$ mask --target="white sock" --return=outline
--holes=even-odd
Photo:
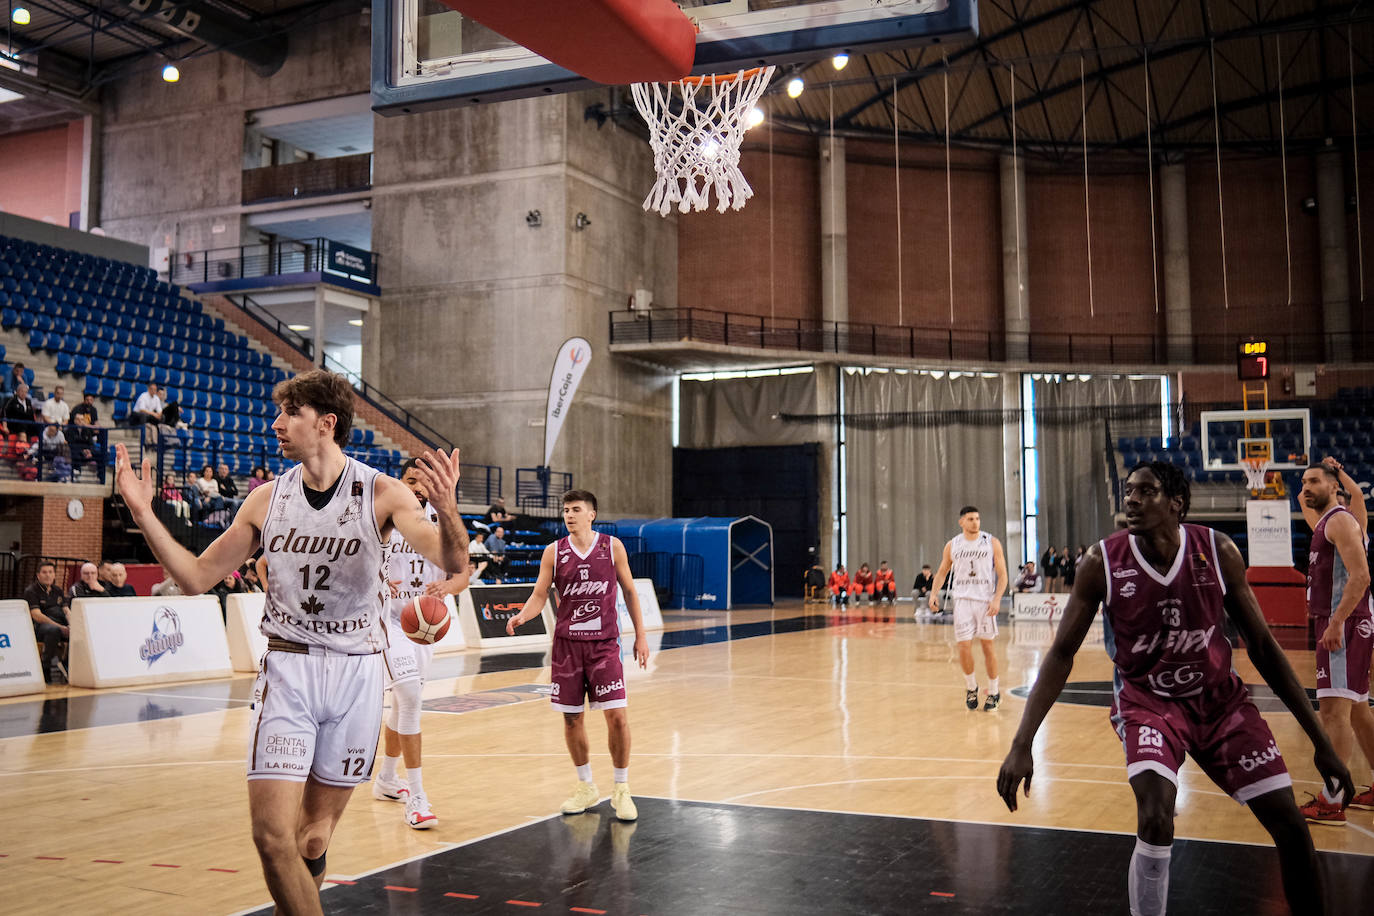
[[[577,765],[576,770],[579,781],[589,783],[593,783],[592,769],[590,763],[581,765]]]
[[[999,693],[999,679],[995,677],[990,679],[988,690],[988,694],[995,694]]]
[[[379,778],[386,781],[394,781],[397,776],[397,768],[400,760],[400,756],[384,756],[380,771]]]
[[[1131,860],[1128,883],[1130,911],[1134,916],[1162,916],[1166,911],[1171,846],[1155,846],[1138,839]]]
[[[977,682],[974,674],[965,674],[966,690],[977,690]]]
[[[1330,793],[1329,788],[1324,787],[1321,792],[1322,799],[1328,804],[1339,804],[1343,798],[1344,794],[1343,790],[1338,790],[1334,795]]]
[[[619,767],[613,767],[613,779],[614,783],[627,783],[628,779],[628,767],[621,768]]]
[[[421,767],[417,767],[407,770],[407,782],[412,796],[423,794],[422,773]]]

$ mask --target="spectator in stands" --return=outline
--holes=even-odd
[[[11,395],[18,389],[19,385],[27,383],[24,364],[20,362],[16,362],[11,368],[10,372],[6,374],[0,386],[0,394]]]
[[[913,593],[913,598],[919,605],[929,594],[933,585],[933,576],[931,572],[931,568],[928,564],[922,566],[920,572],[915,578],[912,589]]]
[[[231,594],[237,594],[243,592],[239,571],[235,570],[228,574],[218,583],[210,589],[209,594],[214,594],[219,598],[223,617],[227,621],[227,597]]]
[[[469,580],[469,585],[483,585],[490,584],[480,577],[488,566],[486,559],[482,558],[480,561],[470,553],[468,566]]]
[[[225,505],[231,508],[237,508],[243,501],[238,495],[238,489],[227,464],[221,461],[216,470],[215,480],[218,487],[218,493],[223,498]]]
[[[247,487],[249,493],[267,482],[267,471],[265,467],[257,466],[253,468]]]
[[[887,561],[883,560],[875,574],[875,595],[878,599],[894,603],[897,599],[897,593],[895,583],[895,573],[890,567]]]
[[[28,431],[29,427],[25,425],[36,422],[39,415],[39,408],[29,396],[29,386],[21,382],[0,410],[0,422],[6,425],[7,431],[20,432]],[[8,430],[8,424],[17,421],[18,425],[12,430]]]
[[[157,426],[163,422],[163,414],[164,406],[159,386],[155,383],[150,383],[146,391],[137,398],[129,415],[128,421],[130,426],[137,426],[146,424]]]
[[[72,467],[67,439],[56,424],[51,424],[45,427],[38,440],[40,463],[49,467],[48,479],[57,482],[70,482]]]
[[[97,598],[110,597],[105,587],[100,581],[98,568],[94,563],[86,562],[80,567],[80,580],[73,585],[70,594],[70,599],[85,598]]]
[[[504,575],[507,545],[505,538],[505,529],[498,525],[490,538],[485,541],[486,546],[490,553],[491,558],[489,568],[492,580],[498,584],[503,581]]]
[[[1014,584],[1014,590],[1019,593],[1037,593],[1043,591],[1043,578],[1037,570],[1035,560],[1025,562]]]
[[[515,520],[515,516],[510,514],[506,511],[504,497],[497,497],[484,515],[484,521],[489,529],[495,525],[513,521]]]
[[[858,571],[854,574],[850,589],[851,594],[856,596],[856,600],[871,601],[875,590],[876,584],[875,576],[867,563],[862,563]]]
[[[1077,559],[1071,552],[1069,546],[1064,546],[1061,550],[1060,556],[1061,570],[1061,578],[1064,592],[1071,593],[1076,579]]]
[[[847,606],[851,588],[850,578],[848,572],[843,563],[838,563],[829,578],[828,583],[831,594],[832,604]]]
[[[250,559],[240,569],[240,581],[242,590],[246,593],[264,592],[265,588],[259,577],[256,562]]]
[[[128,575],[126,567],[121,563],[111,564],[109,593],[111,597],[131,597],[138,596],[135,588],[127,583]]]
[[[207,512],[224,508],[224,501],[220,494],[220,488],[212,466],[207,464],[203,466],[200,476],[194,480],[195,494],[199,496],[199,505],[193,498],[193,507],[202,508]]]
[[[162,571],[163,575],[163,579],[150,587],[150,595],[157,597],[166,597],[179,596],[183,594],[181,588],[163,567]]]
[[[98,463],[101,458],[101,451],[99,442],[89,414],[80,412],[82,404],[78,406],[72,415],[74,422],[67,430],[66,434],[74,470],[78,474],[89,466]]]
[[[108,594],[113,586],[113,568],[115,564],[112,560],[106,558],[101,560],[97,568],[99,582],[105,589]]]
[[[94,426],[98,425],[99,417],[98,409],[95,404],[95,395],[84,392],[82,402],[70,410],[72,423],[78,422],[78,418],[84,415],[88,418],[89,425]]]
[[[40,411],[43,420],[48,423],[63,426],[69,422],[70,408],[64,399],[64,385],[55,385],[52,394],[41,404]]]
[[[488,569],[491,563],[490,551],[485,542],[488,533],[478,527],[474,532],[469,544],[469,558],[480,564],[480,568],[484,571]]]
[[[1049,546],[1042,555],[1040,562],[1041,571],[1045,579],[1045,592],[1054,593],[1059,590],[1060,566],[1060,558],[1054,546]]]
[[[42,561],[38,568],[35,581],[24,590],[23,598],[28,606],[35,631],[36,640],[44,647],[45,679],[51,683],[60,683],[62,678],[59,649],[61,641],[68,638],[70,634],[67,615],[68,601],[61,588],[55,584],[56,570],[52,562]]]
[[[168,473],[165,477],[161,495],[163,503],[176,518],[181,518],[186,525],[191,525],[191,507],[183,487],[176,483],[176,473]]]

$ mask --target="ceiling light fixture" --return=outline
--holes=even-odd
[[[303,332],[311,330],[311,326],[307,324],[288,324],[287,327],[291,330],[297,332]]]
[[[24,26],[29,25],[31,21],[31,16],[30,11],[21,6],[14,8],[11,14],[12,22],[17,25]]]
[[[799,77],[793,77],[787,84],[786,89],[787,95],[791,98],[796,99],[802,94],[805,88],[804,81]]]
[[[168,83],[174,83],[178,81],[180,77],[179,69],[174,65],[169,62],[162,70],[162,79]]]
[[[849,54],[842,52],[835,55],[832,59],[832,66],[837,71],[843,70],[849,61]]]
[[[746,114],[746,129],[755,127],[762,123],[765,119],[765,114],[762,109],[752,106]]]
[[[360,318],[356,319],[350,319],[348,322],[349,325],[356,327],[362,327],[364,323],[364,320]]]

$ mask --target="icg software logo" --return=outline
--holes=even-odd
[[[164,606],[158,608],[154,616],[151,635],[143,643],[140,649],[140,658],[148,662],[149,667],[165,654],[173,653],[184,644],[184,636],[181,631],[178,614],[171,608]]]

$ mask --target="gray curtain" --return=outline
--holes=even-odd
[[[969,503],[979,508],[983,528],[1006,543],[1002,378],[932,376],[914,373],[846,371],[844,378],[848,538],[845,560],[851,573],[864,561],[874,568],[884,559],[894,568],[900,594],[908,591],[923,562],[937,569],[944,543],[957,532],[958,509]],[[836,558],[826,558],[832,568]]]
[[[791,445],[817,441],[818,437],[813,423],[781,423],[776,417],[781,413],[813,415],[817,408],[816,391],[817,373],[804,373],[711,381],[681,381],[679,394],[680,424],[679,444],[685,448],[708,448],[759,445]]]
[[[1094,376],[1076,379],[1050,377],[1033,380],[1036,415],[1036,446],[1040,454],[1039,497],[1035,510],[1040,554],[1049,546],[1077,548],[1080,544],[1088,544],[1112,532],[1113,501],[1110,486],[1108,436],[1161,435],[1160,405],[1161,383],[1158,378]],[[1102,408],[1114,408],[1129,415],[1131,405],[1140,405],[1142,416],[1110,419]]]

